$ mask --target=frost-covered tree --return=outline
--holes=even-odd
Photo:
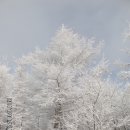
[[[122,92],[121,99],[118,106],[119,110],[118,108],[118,121],[119,127],[123,128],[125,130],[130,129],[130,69],[129,71],[130,67],[130,64],[128,63],[122,63],[123,64],[120,64],[121,69],[122,67],[122,71],[118,74],[121,79],[123,80],[125,88],[124,86],[123,88],[125,89],[121,90],[124,92]],[[125,40],[129,40],[130,36],[130,26],[129,26],[126,33],[125,34]],[[130,54],[130,50],[129,49],[125,49],[125,52],[128,54]]]
[[[14,114],[13,125],[13,129],[27,130],[30,129],[37,129],[35,124],[36,120],[34,119],[37,117],[34,117],[32,110],[33,105],[31,101],[31,100],[33,96],[33,79],[32,81],[30,77],[29,79],[29,76],[28,71],[24,68],[26,67],[22,67],[19,63],[14,76],[15,80],[14,79],[15,84],[13,90],[13,99],[14,103],[13,107],[14,111],[13,116]]]
[[[106,73],[107,70],[108,72],[108,66],[107,61],[103,59],[95,67],[90,70],[83,71],[81,75],[82,76],[78,78],[80,84],[78,84],[82,90],[83,91],[81,95],[82,95],[79,101],[80,107],[81,109],[78,110],[78,119],[80,123],[80,129],[86,130],[112,130],[115,128],[114,121],[115,120],[114,117],[113,113],[115,113],[115,107],[116,103],[120,100],[120,92],[118,89],[117,83],[115,83],[108,78],[104,78]]]
[[[1,64],[0,67],[0,130],[6,129],[7,123],[7,100],[8,96],[10,99],[12,87],[13,83],[12,82],[13,78],[11,74],[9,72],[9,68],[6,66]]]
[[[18,70],[20,67],[20,72],[23,76],[22,84],[20,79],[17,80],[21,89],[19,96],[23,96],[24,91],[24,96],[21,100],[31,102],[33,106],[29,106],[28,108],[32,107],[32,112],[35,116],[36,113],[39,118],[45,118],[41,115],[45,112],[42,112],[42,108],[47,108],[51,107],[52,109],[50,114],[48,115],[49,117],[48,129],[66,130],[71,130],[78,129],[78,124],[76,116],[78,116],[73,112],[77,109],[79,109],[79,101],[81,96],[79,92],[83,90],[78,86],[77,87],[78,81],[77,79],[81,71],[82,73],[86,69],[90,70],[94,61],[93,60],[99,53],[102,45],[98,43],[93,39],[86,39],[73,32],[72,30],[62,26],[57,32],[55,37],[52,39],[51,43],[47,49],[43,50],[38,49],[34,52],[22,57],[18,62]],[[28,106],[30,104],[24,103]],[[27,98],[26,100],[23,99]],[[27,78],[27,83],[26,81]],[[99,70],[95,68],[97,70]]]
[[[82,37],[78,34],[73,32],[72,29],[67,28],[63,26],[56,32],[56,36],[52,39],[50,44],[48,48],[42,50],[37,48],[34,52],[28,54],[17,60],[17,66],[14,77],[15,79],[15,85],[13,91],[13,99],[15,103],[14,108],[14,129],[29,130],[43,130],[41,129],[50,130],[119,130],[119,129],[123,130],[129,128],[129,114],[126,112],[129,111],[128,106],[129,103],[128,94],[121,90],[118,84],[110,80],[108,74],[109,76],[108,61],[104,58],[99,58],[102,46],[102,43],[96,42],[94,38],[88,39]]]

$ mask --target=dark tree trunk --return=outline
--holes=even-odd
[[[21,130],[23,129],[23,115],[21,119],[21,125],[20,123]]]
[[[63,130],[63,125],[62,116],[63,116],[61,103],[57,102],[59,103],[56,103],[55,114],[55,118],[54,129],[61,130]]]
[[[95,122],[96,124],[95,117],[95,105],[94,103],[93,110],[93,130],[96,130],[96,125]]]
[[[127,130],[126,126],[124,124],[124,130]]]

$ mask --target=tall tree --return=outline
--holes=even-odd
[[[78,102],[80,95],[81,88],[80,87],[75,84],[77,84],[77,80],[76,80],[80,72],[84,71],[85,67],[89,69],[91,65],[93,60],[100,52],[100,51],[102,44],[96,43],[97,42],[93,39],[86,39],[73,32],[72,30],[62,26],[57,32],[55,37],[52,40],[50,45],[46,50],[42,50],[38,49],[34,52],[26,56],[23,56],[18,62],[18,69],[20,66],[20,70],[22,70],[22,73],[28,75],[28,81],[31,82],[31,87],[30,85],[26,85],[26,90],[24,89],[27,93],[27,89],[30,90],[32,102],[37,105],[37,108],[39,105],[39,109],[51,107],[54,108],[51,113],[50,116],[50,123],[48,129],[65,130],[72,130],[77,129],[78,124],[75,124],[75,118],[74,109],[78,109]],[[67,116],[71,114],[71,119],[69,119],[70,117]],[[20,87],[23,88],[23,85]],[[70,122],[67,121],[70,120]],[[40,117],[40,112],[39,115]]]

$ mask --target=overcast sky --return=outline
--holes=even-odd
[[[125,59],[126,55],[125,55],[119,50],[126,46],[122,39],[122,35],[123,31],[127,28],[128,24],[127,22],[130,21],[130,0],[0,0],[0,55],[3,56],[13,57],[14,56],[18,57],[31,51],[36,47],[44,48],[48,45],[50,40],[54,35],[56,30],[63,24],[74,29],[75,32],[77,32],[86,37],[95,37],[99,40],[104,40],[105,42],[104,53],[108,59],[112,62],[120,57]]]

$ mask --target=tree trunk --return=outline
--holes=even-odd
[[[124,124],[124,130],[127,130],[126,126]]]
[[[23,129],[23,115],[21,118],[21,125],[20,123],[21,130]]]
[[[57,102],[59,103],[56,103],[55,114],[55,120],[54,125],[54,129],[59,130],[63,130],[63,125],[62,116],[63,116],[61,103]]]
[[[96,125],[95,122],[96,124],[95,119],[95,105],[94,103],[93,110],[93,130],[96,130]]]
[[[55,115],[54,120],[55,120],[53,128],[57,130],[65,130],[65,128],[63,128],[63,115],[62,106],[61,102],[57,99],[57,101],[55,103],[55,113],[54,117]],[[56,81],[58,89],[58,93],[56,94],[60,94],[61,90],[61,86],[59,80],[58,82],[58,78],[57,77]]]
[[[117,123],[117,121],[115,119],[114,122],[115,126]],[[114,127],[114,130],[117,130],[117,127]]]

